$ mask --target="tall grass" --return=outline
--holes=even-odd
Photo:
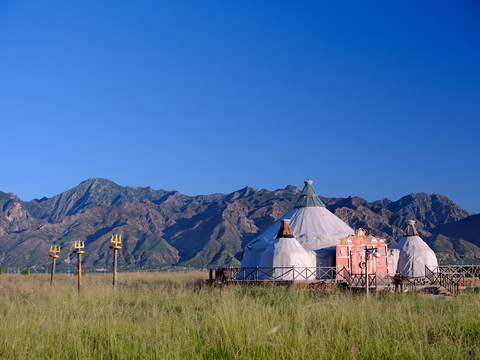
[[[366,300],[364,296],[340,292],[327,295],[309,290],[259,287],[235,287],[213,288],[205,285],[206,273],[133,273],[119,275],[119,286],[115,296],[111,290],[111,276],[86,274],[81,297],[76,296],[76,278],[65,275],[57,275],[55,287],[50,289],[48,275],[0,275],[0,358],[11,359],[199,359],[357,359],[404,358],[409,359],[480,358],[480,295],[474,292],[455,298],[444,298],[412,293],[401,295],[372,296]]]

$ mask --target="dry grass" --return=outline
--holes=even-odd
[[[367,300],[363,296],[339,293],[326,295],[314,291],[281,288],[241,287],[212,288],[205,285],[206,273],[142,273],[119,274],[119,287],[114,297],[111,287],[111,275],[86,274],[82,296],[78,297],[76,291],[76,278],[58,274],[55,288],[51,292],[48,275],[0,275],[0,282],[0,358],[11,359],[45,358],[50,359],[237,359],[351,359],[408,358],[413,359],[480,358],[480,295],[473,292],[457,298],[442,298],[417,294],[374,296]]]

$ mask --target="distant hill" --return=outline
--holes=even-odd
[[[176,191],[154,190],[148,187],[123,187],[105,179],[89,179],[72,189],[50,198],[37,199],[24,203],[17,196],[0,192],[0,264],[7,268],[20,268],[29,267],[42,271],[49,263],[48,252],[50,245],[54,243],[63,246],[58,267],[59,271],[74,270],[74,262],[71,254],[74,240],[85,240],[86,252],[84,259],[84,267],[90,270],[110,267],[111,255],[108,242],[112,234],[122,234],[123,248],[119,255],[119,267],[125,270],[134,270],[138,268],[155,269],[174,266],[192,266],[196,267],[240,264],[243,246],[291,209],[299,196],[299,189],[293,186],[273,191],[255,189],[247,187],[229,194],[186,196]],[[468,219],[470,214],[444,196],[419,193],[406,196],[397,201],[386,199],[370,202],[358,197],[340,198],[322,198],[328,209],[355,228],[363,227],[380,236],[384,236],[393,246],[400,237],[406,219],[416,219],[421,235],[446,259],[480,259],[476,238],[470,237],[451,238],[447,233],[459,234],[453,229],[440,227]]]
[[[439,259],[444,262],[455,263],[480,263],[480,214],[476,214],[465,218],[458,221],[442,224],[432,229],[433,236],[430,239]]]

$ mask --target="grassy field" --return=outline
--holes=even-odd
[[[119,287],[115,297],[111,291],[111,275],[85,274],[82,297],[78,297],[76,291],[76,278],[66,275],[57,275],[55,288],[50,291],[48,275],[0,275],[0,359],[262,359],[387,359],[391,358],[422,359],[480,358],[480,294],[472,292],[458,298],[445,298],[413,293],[398,295],[373,296],[366,300],[364,296],[338,292],[327,295],[307,290],[253,287],[245,288],[236,287],[212,288],[205,285],[206,273],[141,273],[119,274]]]

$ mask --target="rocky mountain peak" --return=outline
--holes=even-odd
[[[105,246],[113,233],[120,233],[125,240],[125,245],[119,258],[119,266],[125,269],[134,269],[138,266],[157,268],[162,266],[185,265],[197,266],[239,264],[243,246],[294,207],[299,195],[298,188],[291,186],[273,191],[255,189],[248,187],[226,194],[187,196],[177,191],[154,190],[148,187],[122,187],[107,179],[88,179],[77,186],[51,198],[24,202],[0,192],[0,258],[6,266],[47,266],[49,245],[53,242],[69,247],[74,240],[84,239],[89,249],[85,258],[85,267],[108,267],[109,252]],[[327,208],[354,228],[364,227],[376,235],[384,237],[393,244],[402,236],[405,220],[417,220],[418,230],[426,237],[431,235],[438,226],[466,218],[469,214],[443,195],[421,193],[408,195],[396,201],[385,199],[373,202],[352,195],[347,198],[320,198],[327,204]],[[449,245],[456,254],[476,254],[474,245],[463,239],[453,241],[442,235],[439,240],[427,238],[425,240]],[[61,262],[59,266],[66,270],[70,264]]]
[[[15,194],[11,192],[8,193],[8,194],[10,198],[11,199],[15,201],[20,201],[20,198]]]
[[[297,188],[298,187],[292,185],[289,185],[285,187],[285,190],[290,192],[297,193],[301,191]]]

